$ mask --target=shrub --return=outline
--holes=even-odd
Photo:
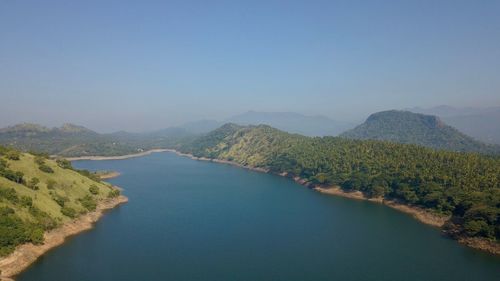
[[[54,189],[55,185],[56,187],[57,182],[55,180],[49,179],[48,181],[47,179],[46,185],[48,189]]]
[[[115,198],[119,196],[121,192],[119,192],[121,191],[117,189],[113,189],[108,192],[108,196],[106,197],[111,198]]]
[[[46,173],[54,173],[54,170],[49,166],[43,163],[44,164],[40,164],[39,167],[40,170]]]
[[[53,195],[52,193],[52,198],[59,206],[64,207],[64,206],[66,202],[69,202],[69,198],[59,195],[54,193]]]
[[[20,201],[21,205],[24,207],[32,207],[33,205],[33,199],[31,197],[27,196],[21,196]]]
[[[44,233],[43,229],[39,228],[35,228],[31,233],[30,235],[30,239],[32,243],[36,245],[40,245],[43,244],[44,240]]]
[[[76,210],[72,208],[68,207],[62,207],[61,209],[61,213],[66,216],[70,218],[75,218],[77,214]]]
[[[90,195],[86,195],[85,197],[79,199],[79,200],[83,207],[89,211],[93,211],[96,210],[97,204],[96,200],[91,196]]]
[[[27,186],[28,187],[34,190],[38,190],[39,188],[38,183],[39,185],[40,180],[38,178],[34,177],[30,180],[30,181]]]
[[[7,169],[1,169],[0,172],[0,176],[2,176],[9,180],[10,180],[17,183],[22,184],[24,183],[24,175],[23,173],[19,171],[15,172],[11,170]]]
[[[14,188],[10,188],[0,187],[0,199],[2,199],[2,198],[13,203],[17,203],[19,200],[19,199],[16,192]]]
[[[65,159],[57,159],[56,162],[58,165],[60,167],[64,169],[70,169],[72,170],[73,168],[71,162]]]
[[[100,194],[99,193],[99,188],[94,184],[89,187],[89,192],[94,195]]]
[[[10,160],[16,160],[14,161],[20,160],[20,155],[21,155],[19,151],[13,150],[9,150],[11,151],[8,151],[5,155],[6,158]]]
[[[35,156],[34,160],[36,164],[41,165],[45,164],[45,159],[43,157],[39,156]]]

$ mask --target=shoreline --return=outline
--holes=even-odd
[[[299,177],[292,177],[287,173],[272,173],[276,175],[290,178],[297,183],[318,192],[329,195],[338,196],[351,199],[368,201],[381,204],[407,214],[422,223],[435,227],[441,228],[449,219],[449,217],[441,216],[432,213],[420,207],[405,205],[393,200],[389,200],[381,198],[368,198],[361,191],[348,192],[334,186],[330,187],[326,187],[312,184],[305,180]],[[174,149],[154,149],[142,153],[112,157],[105,157],[97,156],[87,157],[65,158],[71,161],[71,159],[80,160],[118,160],[147,155],[156,152],[169,152],[174,153],[180,156],[189,158],[193,160],[204,161],[226,164],[254,171],[265,173],[271,173],[268,169],[247,166],[228,160],[213,159],[204,157],[197,157],[191,154],[181,152]],[[500,243],[493,242],[486,239],[462,237],[452,238],[463,245],[495,255],[500,255]]]
[[[273,173],[272,174],[292,179],[295,182],[312,190],[329,195],[338,196],[351,199],[368,201],[384,205],[409,215],[421,223],[435,227],[441,228],[451,217],[437,215],[419,207],[402,204],[394,200],[390,200],[382,198],[368,198],[361,191],[347,192],[336,186],[326,187],[312,184],[306,180],[296,176],[292,177],[289,173],[285,172],[283,173]],[[478,238],[461,237],[453,239],[457,241],[457,242],[468,247],[495,255],[500,255],[500,243],[493,242],[486,239]],[[268,169],[247,166],[228,160],[213,159],[204,157],[197,157],[193,155],[180,152],[174,149],[167,149],[164,151],[174,153],[180,156],[187,157],[194,160],[212,162],[226,164],[254,171],[266,173],[271,173]]]
[[[450,218],[450,216],[442,216],[429,212],[422,208],[415,206],[411,206],[399,203],[397,201],[385,199],[380,197],[378,198],[369,198],[359,191],[348,192],[343,190],[338,186],[326,187],[316,187],[318,186],[312,188],[321,193],[339,196],[352,199],[368,201],[384,205],[410,215],[415,219],[422,223],[439,228],[443,226]]]
[[[276,175],[289,178],[301,185],[318,192],[329,195],[333,195],[351,199],[362,200],[382,204],[402,212],[410,215],[422,223],[436,227],[442,227],[451,217],[441,216],[434,214],[419,207],[402,204],[395,201],[382,198],[370,198],[365,196],[362,192],[358,191],[349,192],[343,190],[337,186],[333,186],[323,187],[309,183],[308,181],[297,176],[293,177],[289,173],[283,172],[285,173],[274,174]],[[250,170],[266,173],[271,173],[268,169],[249,167],[232,161],[206,158],[204,157],[197,157],[190,154],[186,154],[175,150],[168,150],[168,152],[176,153],[177,155],[187,157],[194,160],[202,161],[206,161],[231,165]]]
[[[63,224],[59,227],[44,234],[44,243],[41,245],[35,245],[31,243],[23,244],[19,246],[9,255],[0,259],[0,269],[2,273],[0,280],[13,280],[12,277],[19,274],[26,269],[40,257],[52,249],[62,244],[70,237],[93,228],[95,223],[103,216],[105,212],[122,204],[128,202],[128,198],[122,195],[119,196],[111,199],[105,199],[99,202],[95,211],[90,212]]]
[[[120,176],[122,174],[120,173],[115,171],[111,171],[109,172],[108,172],[101,174],[98,175],[101,180],[103,180],[112,179]]]
[[[132,158],[145,156],[154,153],[162,152],[166,152],[170,150],[166,149],[152,149],[143,152],[137,153],[118,156],[91,156],[69,157],[62,157],[65,159],[69,161],[88,160],[94,161],[111,160],[122,160]]]

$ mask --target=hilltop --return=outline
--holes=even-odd
[[[405,111],[389,110],[371,114],[364,123],[351,130],[344,132],[340,136],[345,138],[367,140],[381,140],[407,144],[415,144],[437,149],[464,152],[476,152],[490,154],[500,154],[500,146],[486,144],[476,140],[462,133],[456,129],[444,123],[439,117]]]

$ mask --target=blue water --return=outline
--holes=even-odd
[[[440,235],[439,230],[422,224],[406,215],[381,205],[320,194],[299,185],[286,178],[250,171],[227,165],[190,160],[171,153],[158,153],[146,157],[112,161],[78,161],[73,166],[93,170],[117,170],[123,175],[110,181],[123,188],[130,202],[110,211],[97,223],[94,229],[71,238],[67,243],[49,252],[15,280],[22,281],[70,281],[206,280],[221,281],[250,280],[296,281],[315,280],[427,280],[500,280],[500,258],[467,248]]]

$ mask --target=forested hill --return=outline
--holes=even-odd
[[[438,117],[405,111],[390,110],[372,114],[364,123],[351,130],[344,132],[339,136],[352,139],[373,140],[382,140],[401,143],[421,145],[437,149],[466,152],[477,152],[487,154],[500,154],[500,146],[482,143],[462,133],[456,129],[443,123]]]
[[[419,206],[438,213],[453,215],[452,220],[446,225],[447,229],[457,237],[480,237],[493,240],[500,240],[500,158],[469,153],[461,153],[435,150],[420,146],[377,141],[365,141],[334,137],[313,138],[286,133],[265,125],[244,127],[232,124],[226,124],[217,130],[179,146],[180,151],[198,156],[233,161],[243,165],[268,169],[276,174],[286,172],[294,176],[299,176],[313,184],[330,185],[337,185],[347,190],[358,190],[370,197],[384,197]]]
[[[120,132],[108,134],[100,134],[84,127],[71,124],[66,124],[58,128],[48,128],[35,124],[29,124],[26,123],[0,129],[0,145],[8,146],[25,151],[34,151],[69,157],[82,156],[111,156],[135,153],[154,148],[165,147],[190,135],[184,129],[178,128],[170,128],[148,133],[136,133]]]
[[[51,160],[42,155],[34,155],[17,151],[0,146],[0,257],[11,253],[17,245],[29,242],[36,244],[44,243],[44,232],[54,228],[82,214],[95,210],[98,202],[107,198],[113,198],[119,196],[119,191],[108,184],[100,181],[97,176],[87,171],[78,171],[73,169],[68,161],[62,160]]]

